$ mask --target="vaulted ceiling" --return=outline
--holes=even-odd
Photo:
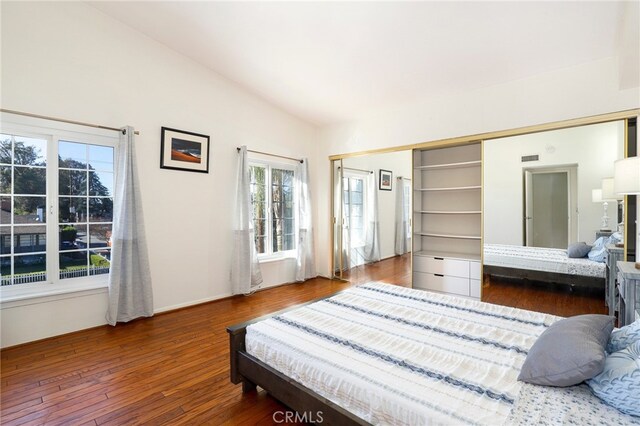
[[[371,110],[455,91],[465,91],[524,78],[536,74],[640,50],[637,33],[638,3],[605,1],[537,2],[249,2],[89,2],[92,6],[216,72],[284,110],[309,122],[320,125],[355,119]],[[637,70],[637,55],[626,62]]]

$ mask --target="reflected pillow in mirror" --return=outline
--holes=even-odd
[[[584,242],[577,242],[568,246],[567,252],[568,258],[582,258],[586,256],[590,252],[592,247]]]

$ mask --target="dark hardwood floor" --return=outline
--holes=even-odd
[[[115,327],[104,326],[7,349],[1,351],[0,423],[8,425],[34,424],[63,425],[188,424],[270,425],[275,424],[271,415],[286,408],[262,391],[242,395],[240,386],[231,385],[228,376],[229,355],[226,326],[266,314],[286,307],[331,294],[358,283],[376,280],[408,286],[410,257],[405,255],[354,269],[348,273],[352,283],[317,278],[302,284],[287,285],[258,292],[251,296],[230,298],[155,316]],[[488,302],[539,310],[560,315],[570,315],[601,309],[602,298],[577,299],[575,294],[544,291],[526,286],[491,282],[485,284],[484,293]]]

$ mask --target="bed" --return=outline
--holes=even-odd
[[[562,249],[490,244],[484,244],[483,255],[483,270],[485,274],[559,283],[574,286],[605,289],[606,264],[590,260],[586,258],[568,258],[566,250]]]
[[[528,351],[539,335],[560,317],[381,283],[367,283],[293,309],[228,328],[230,339],[231,381],[243,384],[243,391],[249,391],[258,385],[301,415],[320,416],[323,424],[355,425],[372,424],[412,425],[429,424],[558,424],[570,422],[577,424],[640,424],[640,420],[623,414],[601,402],[583,385],[560,389],[528,385],[516,380]]]

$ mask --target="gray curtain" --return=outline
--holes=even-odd
[[[296,264],[296,281],[300,282],[317,276],[315,266],[314,239],[311,202],[309,184],[308,159],[304,158],[298,169],[297,178],[298,206],[298,240]]]
[[[408,228],[409,218],[405,210],[406,196],[404,188],[404,180],[402,177],[398,177],[396,187],[395,231],[395,254],[400,256],[408,252],[409,240],[407,236]]]
[[[250,177],[246,146],[242,146],[238,153],[238,172],[237,179],[234,233],[234,245],[232,255],[231,280],[233,294],[250,294],[263,280],[257,256],[251,208]]]
[[[139,317],[148,317],[153,315],[153,298],[148,255],[143,220],[143,216],[134,146],[134,129],[129,126],[122,129],[117,154],[116,168],[117,176],[114,193],[112,247],[109,281],[109,303],[106,318],[109,325],[114,325],[118,322],[126,322]]]
[[[363,257],[366,263],[380,261],[379,225],[378,214],[378,197],[375,173],[369,173],[366,180],[367,190],[366,194],[365,221],[365,243]]]

